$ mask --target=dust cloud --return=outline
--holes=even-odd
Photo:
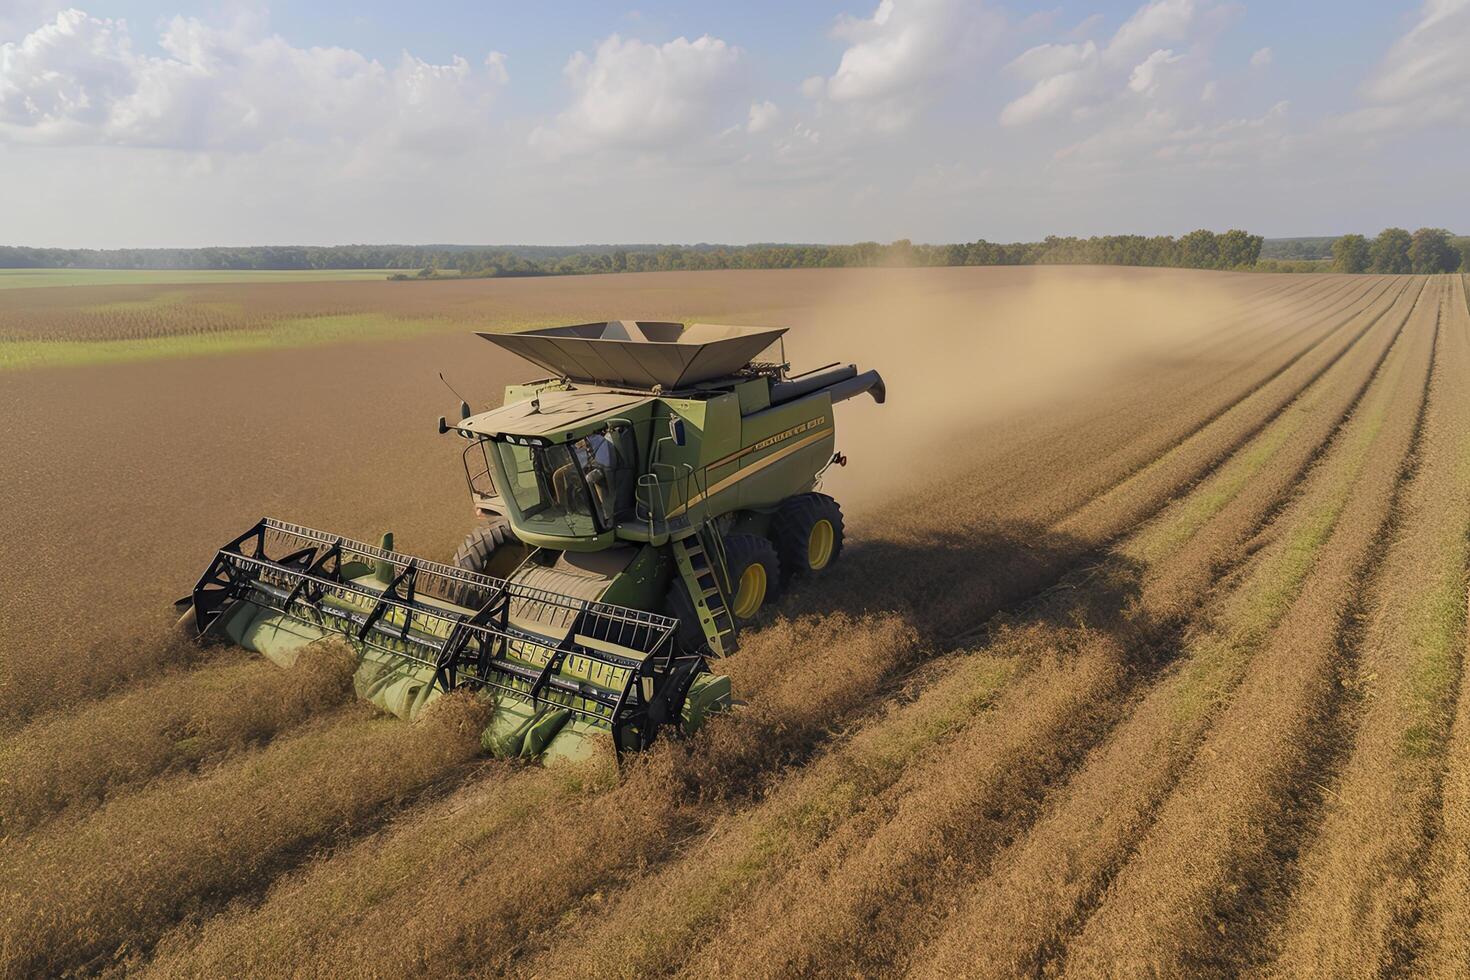
[[[887,270],[852,281],[822,304],[801,316],[787,338],[786,353],[797,372],[833,361],[857,363],[860,370],[877,369],[886,383],[888,400],[881,406],[864,397],[839,405],[837,449],[851,457],[852,466],[829,468],[822,485],[853,513],[920,485],[975,456],[980,442],[1014,422],[1095,396],[1160,362],[1198,356],[1200,347],[1240,318],[1242,290],[1197,274],[1059,267],[1016,270],[979,295],[959,278],[935,274],[936,270]]]

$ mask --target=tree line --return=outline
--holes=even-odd
[[[0,246],[0,268],[67,268],[209,270],[288,270],[375,269],[406,270],[402,278],[422,278],[449,274],[465,277],[523,276],[688,270],[919,266],[1087,264],[1222,269],[1250,268],[1258,261],[1264,238],[1237,229],[1219,233],[1201,229],[1180,237],[1124,235],[1083,238],[1050,236],[1039,242],[994,243],[983,240],[952,244],[917,244],[905,239],[883,244],[871,241],[840,245],[790,244],[716,245],[635,245],[474,247],[470,246],[278,246],[184,249],[59,249]]]
[[[1329,253],[1332,269],[1344,272],[1448,272],[1470,267],[1470,239],[1456,238],[1442,229],[1425,228],[1413,233],[1390,227],[1371,241],[1359,235],[1312,239],[1285,239],[1272,242],[1238,229],[1218,233],[1203,229],[1179,236],[1108,235],[1085,238],[1050,236],[1038,242],[920,244],[904,239],[885,244],[872,241],[838,245],[765,243],[739,246],[703,243],[688,245],[629,244],[625,245],[534,246],[376,245],[219,247],[191,249],[64,249],[0,246],[0,268],[64,268],[186,270],[303,270],[370,269],[401,270],[392,278],[503,277],[690,270],[813,268],[900,266],[971,266],[1072,264],[1315,272],[1325,267]]]
[[[1444,229],[1422,228],[1411,234],[1403,228],[1386,228],[1371,241],[1361,234],[1342,235],[1332,243],[1332,270],[1346,273],[1425,274],[1448,273],[1464,269],[1470,272],[1470,237],[1456,238]]]

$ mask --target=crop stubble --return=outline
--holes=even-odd
[[[366,762],[330,778],[329,751],[389,756],[349,708],[261,749],[251,747],[299,725],[296,713],[222,726],[208,745],[159,750],[134,772],[113,760],[58,790],[24,821],[41,824],[4,852],[5,876],[74,876],[49,904],[14,891],[0,892],[0,914],[19,927],[0,949],[5,972],[96,965],[121,950],[135,964],[161,935],[157,972],[188,974],[291,969],[583,971],[630,975],[669,971],[669,953],[711,943],[694,972],[728,961],[784,974],[817,964],[880,969],[906,963],[919,939],[939,937],[933,956],[978,901],[962,883],[996,860],[977,892],[994,885],[1142,715],[1131,692],[1146,690],[1145,706],[1178,674],[1168,644],[1217,580],[1225,591],[1207,604],[1211,628],[1243,613],[1229,602],[1308,520],[1283,502],[1306,473],[1337,467],[1363,418],[1379,410],[1389,374],[1406,370],[1408,342],[1389,352],[1398,313],[1424,282],[1407,278],[1239,277],[1240,297],[1206,329],[1162,347],[1094,393],[982,432],[987,442],[924,474],[902,505],[871,505],[856,519],[853,560],[830,581],[800,590],[728,665],[752,704],[692,742],[655,751],[615,785],[597,768],[582,773],[496,772],[410,807],[382,828],[381,805],[410,802],[464,765],[452,746],[389,790]],[[276,779],[312,801],[300,812],[281,808],[205,861],[197,806],[274,785]],[[6,750],[86,718],[88,697],[123,688],[94,706],[118,717],[150,665],[141,651],[136,664],[62,696],[63,709],[0,744]],[[1070,894],[1038,903],[1053,925],[1016,961],[1037,964],[1052,956],[1120,864],[1115,844]],[[1165,773],[1140,794],[1155,802],[1235,711],[1222,697],[1199,714],[1210,721],[1145,769]],[[1336,660],[1316,648],[1317,672],[1302,668],[1297,701],[1322,707],[1343,731],[1355,724],[1339,702],[1318,690]],[[173,829],[144,832],[135,854],[106,845],[151,808],[186,814]],[[1457,783],[1451,761],[1435,852],[1454,860]],[[1280,628],[1245,661],[1242,699],[1297,607],[1286,601]],[[1189,777],[1158,807],[1150,801],[1122,838],[1155,831]],[[895,931],[879,942],[864,933],[863,909],[891,908]],[[77,874],[84,841],[102,847],[115,871]],[[764,299],[771,317],[800,308],[802,293],[785,285]],[[323,496],[330,483],[293,463],[294,493]],[[451,542],[452,524],[427,512],[412,535]],[[962,276],[932,277],[956,310],[967,300]],[[95,896],[102,881],[147,898],[147,908]],[[1334,601],[1313,570],[1295,603]],[[183,652],[177,685],[231,669],[227,663],[193,670]],[[1381,505],[1383,493],[1353,490],[1343,514]],[[968,771],[970,802],[934,787]],[[1306,800],[1312,819],[1270,847],[1305,838],[1321,804]],[[201,861],[192,870],[154,856],[161,847]],[[969,627],[1008,606],[1015,615],[978,633]],[[1261,754],[1288,781],[1300,762]],[[542,842],[534,860],[516,859],[530,831]],[[786,920],[760,931],[761,911],[779,907]],[[231,893],[261,899],[218,916]],[[742,962],[734,938],[747,933],[757,958]],[[292,872],[318,843],[343,844]],[[1437,897],[1422,921],[1451,922]],[[400,426],[378,442],[398,446],[411,432]],[[1313,546],[1326,556],[1340,536],[1334,531]],[[895,870],[897,887],[863,880]],[[1061,579],[1064,589],[1016,606]],[[1306,716],[1280,707],[1287,728]],[[321,821],[358,814],[331,832]],[[1437,896],[1455,887],[1447,869]]]

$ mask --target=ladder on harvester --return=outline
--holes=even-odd
[[[736,630],[730,606],[722,551],[715,551],[707,546],[707,535],[718,534],[708,525],[703,525],[692,535],[672,542],[672,549],[683,581],[691,597],[695,611],[712,654],[716,656],[728,656],[737,650]],[[711,542],[719,550],[722,543],[716,539]]]

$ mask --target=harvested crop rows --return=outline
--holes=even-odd
[[[1051,323],[1066,307],[1063,269],[1027,273],[920,270],[865,293],[850,276],[699,277],[643,277],[650,293],[691,282],[691,293],[663,304],[729,308],[726,319],[793,321],[792,348],[869,362],[888,377],[893,415],[839,419],[839,446],[855,456],[832,490],[852,506],[850,551],[827,578],[796,588],[723,666],[747,705],[691,740],[660,745],[624,770],[521,768],[475,758],[476,705],[453,698],[411,726],[352,703],[340,651],[281,670],[229,651],[168,647],[142,618],[128,619],[122,655],[62,649],[35,635],[8,661],[0,758],[0,976],[119,970],[163,976],[470,973],[529,976],[1306,974],[1404,972],[1454,976],[1470,971],[1470,699],[1461,683],[1470,559],[1470,305],[1459,277],[1207,276],[1075,279],[1077,321],[1111,333],[1082,359],[1017,386],[1048,389],[1038,402],[1003,387],[1020,362],[973,368],[1011,340],[971,322],[979,298],[1001,307],[993,322]],[[538,283],[427,283],[445,309],[503,308],[531,320]],[[885,326],[917,306],[958,369],[905,355]],[[885,477],[880,440],[957,406],[965,410]],[[417,535],[442,552],[457,529],[459,505],[420,514]],[[994,380],[989,400],[923,393],[969,370]],[[52,388],[87,370],[156,385],[160,366],[49,369]],[[283,478],[309,496],[327,486],[301,461],[278,456]],[[128,589],[137,561],[102,562],[93,581]],[[30,674],[48,662],[68,668],[53,702]],[[314,302],[368,304],[355,284],[334,284]],[[259,451],[282,431],[267,419],[232,452]],[[224,372],[231,358],[171,361],[168,371]],[[285,285],[249,302],[288,311]],[[1157,317],[1166,329],[1128,336],[1139,317]],[[412,349],[460,350],[421,336]]]

